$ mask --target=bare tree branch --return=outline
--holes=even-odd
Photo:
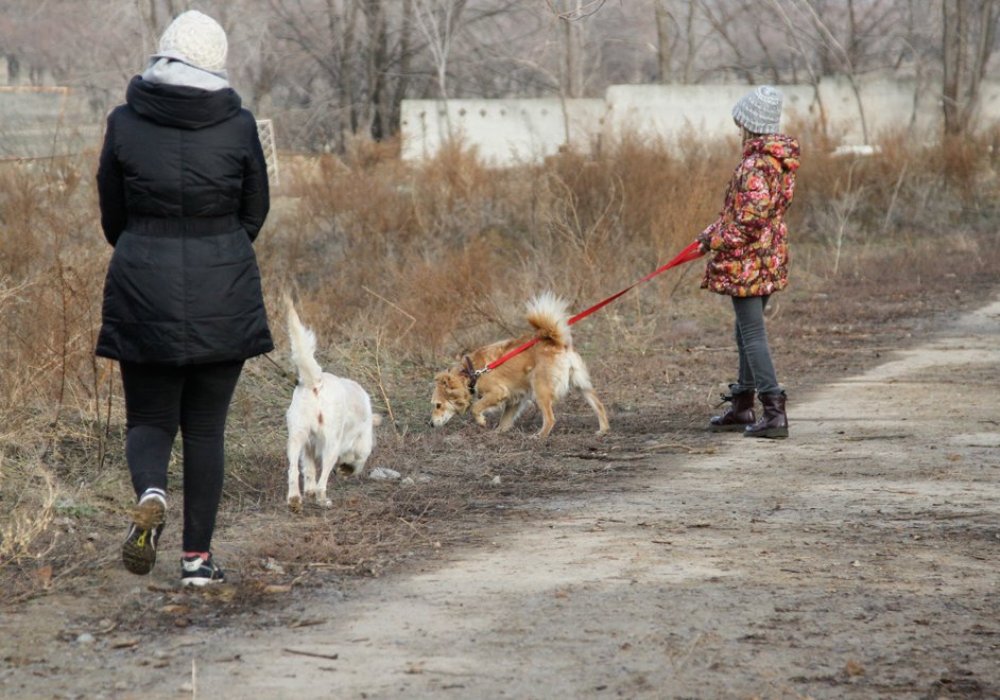
[[[545,0],[551,12],[561,19],[568,21],[578,21],[596,14],[606,4],[606,0],[587,0],[575,3],[576,6],[568,10],[561,10],[556,7],[558,0]]]

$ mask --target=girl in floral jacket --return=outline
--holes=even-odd
[[[787,235],[784,214],[792,200],[799,161],[799,144],[794,138],[778,133],[783,97],[780,91],[770,86],[760,86],[739,100],[731,113],[743,136],[742,160],[735,170],[726,193],[724,207],[718,218],[697,236],[703,251],[710,254],[702,284],[703,288],[731,297],[735,313],[735,335],[739,356],[738,377],[725,399],[732,402],[729,410],[709,422],[712,431],[742,431],[746,437],[784,438],[788,436],[788,425],[785,409],[785,393],[779,385],[769,349],[764,320],[764,311],[771,294],[786,288],[788,258]],[[754,410],[754,391],[763,405],[763,415],[757,420]]]

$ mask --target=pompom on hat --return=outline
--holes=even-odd
[[[165,30],[159,41],[158,51],[153,56],[174,59],[213,73],[225,73],[228,44],[225,31],[217,21],[207,15],[196,10],[189,10],[178,15]]]
[[[772,134],[779,132],[779,127],[783,101],[783,93],[778,89],[769,85],[761,85],[741,98],[732,109],[732,116],[738,125],[755,134]]]

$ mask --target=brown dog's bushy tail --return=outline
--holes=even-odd
[[[307,387],[313,387],[320,383],[322,376],[322,369],[315,358],[316,341],[315,334],[308,328],[303,325],[297,313],[290,295],[285,294],[289,338],[291,347],[290,356],[296,369],[300,384]]]
[[[569,316],[567,302],[553,293],[546,291],[533,298],[527,305],[527,320],[536,330],[537,337],[564,347],[572,347],[572,341],[568,321]]]

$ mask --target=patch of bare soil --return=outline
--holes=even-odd
[[[659,299],[668,318],[622,353],[614,342],[621,329],[608,319],[576,334],[612,421],[612,435],[595,437],[593,415],[579,399],[558,405],[556,431],[544,443],[529,438],[539,421],[529,414],[512,434],[500,435],[463,423],[434,432],[423,426],[424,395],[397,407],[397,430],[384,425],[370,466],[397,469],[413,483],[358,481],[337,483],[334,510],[293,517],[283,507],[281,442],[261,450],[256,458],[272,463],[273,482],[227,497],[216,546],[233,582],[201,594],[176,588],[177,528],[164,535],[162,561],[147,580],[129,576],[117,564],[121,514],[60,524],[75,551],[73,572],[56,566],[24,574],[52,580],[48,596],[14,596],[4,608],[0,654],[0,696],[17,698],[324,697],[845,697],[982,698],[1000,695],[1000,599],[998,595],[1000,416],[1000,308],[959,316],[990,301],[998,288],[995,272],[959,276],[861,277],[828,290],[814,284],[776,296],[769,327],[780,374],[790,394],[791,440],[772,442],[709,435],[702,429],[735,359],[726,301],[708,295],[676,304]]]

